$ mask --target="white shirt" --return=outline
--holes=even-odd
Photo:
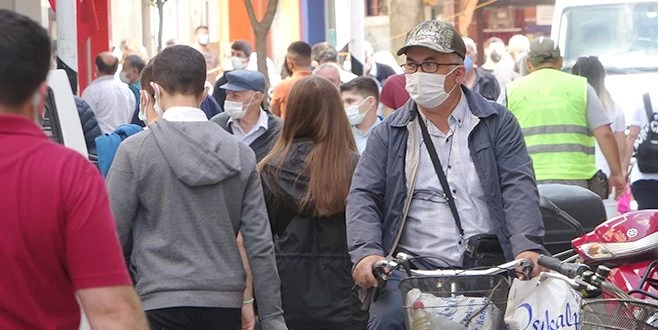
[[[103,76],[93,81],[83,92],[82,97],[90,106],[94,112],[99,125],[103,133],[111,133],[119,126],[123,124],[130,124],[133,114],[136,108],[136,103],[135,96],[126,84],[115,79],[114,76]]]
[[[428,130],[454,198],[466,239],[478,234],[494,233],[485,194],[471,157],[468,145],[468,135],[479,122],[479,118],[472,114],[463,92],[461,98],[449,119],[450,130],[447,135],[438,129],[419,112],[419,120],[425,120]],[[461,266],[464,249],[459,243],[459,232],[447,201],[443,197],[443,189],[434,168],[425,144],[421,143],[419,172],[409,212],[399,244],[400,248],[415,255],[436,257],[440,259],[429,259],[438,266]],[[423,139],[419,128],[419,140]]]
[[[198,108],[181,106],[175,106],[169,108],[165,110],[161,118],[171,122],[199,122],[208,121],[208,119],[204,112]]]
[[[275,86],[281,81],[280,77],[281,77],[280,73],[272,60],[268,56],[266,59],[266,66],[270,80],[271,86]],[[249,60],[245,69],[253,71],[258,71],[257,62],[257,54],[255,51],[250,54]]]
[[[341,82],[344,83],[348,82],[358,77],[357,76],[354,73],[347,71],[340,67],[339,66],[339,70],[338,70]]]
[[[377,116],[376,120],[371,127],[366,130],[366,132],[362,132],[357,126],[352,126],[353,135],[354,137],[359,154],[363,153],[364,149],[365,149],[368,138],[373,128],[379,124],[382,120],[378,117]]]
[[[620,132],[624,133],[626,128],[625,119],[624,113],[622,108],[616,102],[612,102],[607,110],[606,114],[611,122],[611,128],[614,134]],[[597,142],[595,144],[595,159],[596,167],[602,170],[609,178],[610,174],[610,169],[608,164]]]
[[[248,132],[244,132],[235,119],[231,118],[227,121],[227,126],[231,127],[234,136],[239,140],[248,145],[249,145],[262,135],[267,132],[268,128],[268,117],[265,111],[261,109],[260,114],[258,121],[254,127]]]
[[[648,122],[647,116],[643,101],[641,101],[634,111],[629,124],[631,126],[636,126],[642,129]],[[637,181],[642,180],[658,180],[658,174],[641,173],[636,163],[633,167],[631,171],[630,180],[631,184]],[[658,111],[658,93],[651,93],[650,95],[652,106],[654,113]]]

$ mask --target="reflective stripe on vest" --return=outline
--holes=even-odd
[[[507,88],[507,106],[516,117],[523,131],[527,148],[532,160],[537,180],[588,180],[596,173],[594,154],[594,139],[587,122],[587,83],[585,78],[551,69],[540,69],[510,84]]]

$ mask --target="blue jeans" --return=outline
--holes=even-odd
[[[398,272],[394,272],[385,287],[382,290],[380,285],[379,294],[376,301],[371,304],[369,313],[368,330],[405,330],[404,312],[402,305],[402,300],[399,285],[402,275]]]

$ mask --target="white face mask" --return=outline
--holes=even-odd
[[[159,101],[160,87],[157,83],[151,82],[151,85],[154,90],[155,94],[154,95],[154,109],[157,115],[162,115],[164,110],[160,107]]]
[[[39,106],[41,103],[41,96],[39,90],[37,90],[33,96],[32,101],[33,115],[33,119],[36,124],[40,126],[42,125],[43,121],[43,116],[39,108]]]
[[[224,110],[231,118],[235,120],[243,118],[246,114],[246,107],[245,107],[243,102],[225,100],[224,106]]]
[[[445,81],[446,77],[454,72],[457,67],[456,67],[445,75],[441,74],[421,72],[417,72],[410,74],[406,74],[406,83],[405,87],[411,97],[417,104],[424,108],[431,109],[435,108],[443,104],[458,85],[457,83],[449,92],[445,92]]]
[[[225,100],[224,106],[224,110],[232,119],[237,120],[242,118],[245,116],[248,109],[254,101],[255,94],[254,93],[246,104],[242,102]]]
[[[128,77],[126,72],[125,71],[121,71],[119,76],[121,81],[124,83],[129,84],[130,84],[130,79]]]
[[[198,39],[199,44],[204,45],[208,45],[209,43],[209,35],[207,34],[203,34],[199,36]]]
[[[233,57],[231,57],[231,63],[234,71],[235,70],[241,70],[245,68],[246,67],[245,62],[242,58],[235,56]]]
[[[353,105],[345,108],[346,114],[349,121],[352,126],[355,126],[361,124],[366,115],[371,109],[368,109],[368,110],[364,112],[360,112],[361,107],[365,104],[368,98],[367,98],[358,104]]]
[[[142,105],[145,101],[140,101],[138,116],[139,120],[141,120],[144,124],[148,126],[148,119],[146,115],[146,108]],[[140,98],[145,98],[147,103],[149,102],[149,98],[148,94],[142,91],[140,94]]]

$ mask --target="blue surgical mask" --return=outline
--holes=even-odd
[[[467,71],[471,71],[473,68],[473,63],[474,65],[472,58],[467,56],[464,60],[464,64],[465,68]]]

